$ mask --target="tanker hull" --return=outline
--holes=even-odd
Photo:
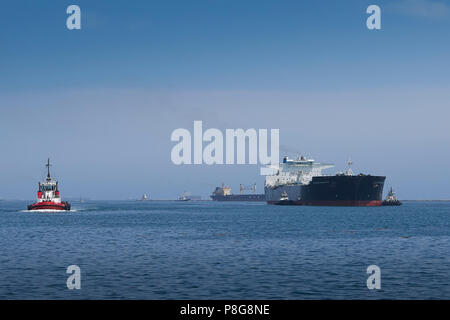
[[[310,183],[305,185],[297,184],[289,184],[277,186],[265,186],[265,198],[268,204],[279,204],[283,192],[287,194],[290,204],[295,205],[330,206],[380,206],[382,203],[382,196],[385,178],[384,176],[359,175],[355,176],[351,175],[338,175],[334,176],[319,176],[313,177]]]

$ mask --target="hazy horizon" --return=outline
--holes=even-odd
[[[335,163],[335,168],[323,172],[329,174],[346,169],[349,157],[353,160],[353,171],[386,176],[385,191],[392,185],[401,199],[450,199],[449,149],[450,87],[450,45],[448,38],[450,27],[450,4],[446,1],[401,0],[376,2],[382,9],[382,30],[366,29],[366,8],[373,2],[356,0],[341,2],[258,1],[257,5],[253,2],[203,0],[189,3],[175,0],[162,2],[142,1],[77,1],[82,13],[82,29],[69,31],[65,26],[67,1],[56,5],[49,2],[19,1],[5,3],[0,24],[0,148],[0,199],[34,199],[38,182],[46,177],[45,161],[51,157],[53,175],[60,181],[61,197],[101,199],[137,199],[145,193],[154,199],[174,199],[186,190],[205,199],[222,181],[238,194],[240,184],[257,184],[258,192],[263,192],[264,177],[259,175],[260,165],[173,165],[169,154],[175,143],[169,140],[172,131],[178,128],[193,129],[193,120],[202,120],[205,128],[231,129],[250,128],[280,129],[280,155],[306,154],[318,161]]]

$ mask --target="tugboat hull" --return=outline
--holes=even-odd
[[[289,200],[279,200],[281,201],[276,201],[271,203],[271,204],[278,205],[294,205],[296,204],[295,201]]]
[[[28,210],[30,211],[37,210],[49,210],[66,211],[70,211],[71,205],[67,202],[56,203],[54,202],[39,202],[28,206]]]
[[[401,206],[402,204],[399,200],[393,201],[389,201],[385,200],[382,202],[382,206]]]

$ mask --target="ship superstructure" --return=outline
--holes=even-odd
[[[70,210],[70,203],[61,201],[60,193],[58,187],[58,181],[51,178],[50,171],[50,162],[49,158],[46,166],[48,172],[46,180],[42,182],[39,182],[37,196],[37,202],[33,204],[28,206],[28,210],[51,210],[66,211]]]
[[[375,176],[362,174],[354,175],[351,168],[352,161],[347,162],[349,166],[347,172],[340,172],[335,175],[324,175],[321,171],[335,166],[331,164],[319,163],[313,159],[300,156],[295,159],[283,158],[283,162],[277,167],[269,167],[273,170],[273,174],[266,176],[265,187],[265,199],[270,204],[316,205],[341,206],[377,206],[381,205],[382,193],[385,177],[383,176]]]
[[[274,174],[266,177],[265,184],[266,187],[275,187],[285,185],[301,184],[305,185],[311,182],[312,178],[316,176],[322,176],[322,170],[328,169],[335,166],[332,164],[326,164],[318,163],[313,159],[308,159],[302,156],[297,157],[297,159],[290,159],[286,156],[280,164],[278,168],[272,166],[271,168]]]

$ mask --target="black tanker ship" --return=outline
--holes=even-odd
[[[344,173],[338,173],[335,175],[322,175],[321,170],[333,167],[333,165],[316,163],[313,159],[307,159],[300,157],[295,160],[289,159],[285,157],[279,168],[274,168],[274,174],[266,177],[265,190],[265,198],[268,204],[285,205],[285,204],[294,205],[342,206],[380,206],[382,203],[382,198],[385,176],[376,176],[365,174],[354,175],[351,170],[351,161],[349,161],[349,169]]]

